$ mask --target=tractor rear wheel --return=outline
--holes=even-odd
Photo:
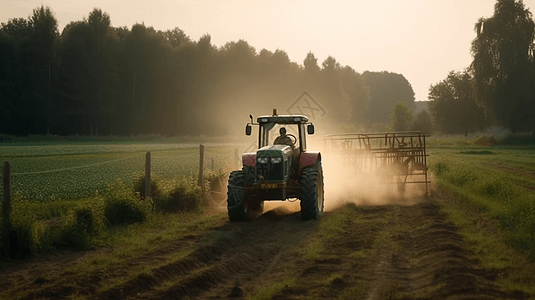
[[[321,161],[312,166],[306,167],[302,170],[301,183],[301,190],[300,194],[301,198],[301,216],[302,220],[319,219],[323,213],[324,203],[324,185],[322,167]]]

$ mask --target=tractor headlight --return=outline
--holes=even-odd
[[[260,157],[257,159],[258,163],[264,164],[268,163],[269,158],[267,157]]]
[[[271,157],[271,162],[277,164],[275,163],[279,163],[283,160],[282,159],[281,157],[273,157],[272,159]]]

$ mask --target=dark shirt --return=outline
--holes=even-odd
[[[292,148],[294,147],[292,139],[287,136],[280,136],[276,138],[274,142],[275,146],[276,144],[283,145],[288,145],[292,147]]]

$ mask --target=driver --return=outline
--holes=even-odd
[[[281,145],[287,145],[292,147],[293,148],[294,148],[294,144],[290,137],[286,135],[286,128],[282,127],[279,130],[280,136],[277,137],[274,142],[274,145],[278,144]]]

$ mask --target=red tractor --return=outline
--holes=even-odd
[[[323,212],[324,204],[324,187],[323,172],[320,151],[307,151],[306,136],[314,134],[314,125],[308,121],[308,117],[301,115],[277,115],[275,109],[273,115],[257,117],[257,123],[252,122],[254,117],[250,116],[251,121],[246,127],[246,135],[251,135],[252,125],[259,126],[258,149],[255,153],[243,153],[242,158],[243,166],[241,170],[231,172],[228,183],[227,206],[230,222],[243,221],[255,218],[263,213],[264,201],[277,200],[300,199],[301,213],[302,220],[319,219]]]

